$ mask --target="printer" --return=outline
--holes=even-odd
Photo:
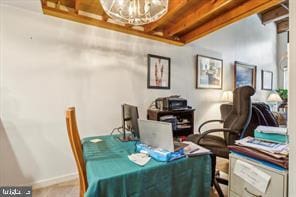
[[[187,100],[182,98],[179,97],[181,96],[171,96],[169,97],[157,98],[155,101],[155,105],[157,109],[164,110],[180,110],[190,108],[187,105]]]

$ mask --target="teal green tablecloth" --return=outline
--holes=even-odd
[[[137,165],[130,161],[127,156],[135,151],[135,142],[121,142],[114,136],[99,136],[86,138],[82,140],[83,146],[83,152],[86,165],[88,187],[85,197],[96,197],[100,196],[105,197],[109,196],[120,197],[124,196],[139,197],[151,196],[156,197],[176,197],[174,196],[187,197],[205,197],[209,196],[211,180],[211,160],[209,155],[188,158],[184,158],[166,163],[167,162],[158,162],[152,159],[143,167]],[[103,141],[96,143],[88,141],[95,138],[103,139]]]

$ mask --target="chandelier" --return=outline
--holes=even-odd
[[[167,13],[168,9],[168,0],[99,0],[102,6],[107,15],[108,15],[113,19],[120,22],[127,24],[136,25],[143,25],[157,20]]]

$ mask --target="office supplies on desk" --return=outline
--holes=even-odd
[[[184,150],[185,155],[189,156],[190,157],[201,155],[208,154],[210,154],[210,150],[207,149],[192,142],[188,141],[184,141],[182,142],[189,145],[185,147]]]
[[[166,150],[172,152],[174,152],[186,146],[186,144],[178,143],[179,144],[174,144],[173,139],[172,128],[172,124],[170,123],[157,121],[145,120],[138,120],[139,125],[140,139],[141,142],[152,147],[153,148],[158,148]]]
[[[174,152],[171,152],[167,150],[159,148],[153,148],[145,144],[141,144],[141,143],[136,145],[136,151],[138,152],[142,152],[146,153],[150,156],[157,161],[166,162],[172,161],[178,159],[179,159],[185,156],[184,151],[184,149],[180,149]]]
[[[134,153],[130,155],[128,155],[129,160],[137,164],[138,165],[142,166],[146,165],[150,160],[152,158],[147,155],[148,154],[143,153]]]

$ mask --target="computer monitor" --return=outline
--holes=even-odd
[[[123,136],[119,139],[122,141],[127,141],[138,140],[139,138],[139,134],[138,119],[139,117],[138,112],[138,108],[135,106],[127,104],[123,104],[122,107],[122,120]],[[130,131],[132,135],[131,136],[126,135],[126,131]]]

